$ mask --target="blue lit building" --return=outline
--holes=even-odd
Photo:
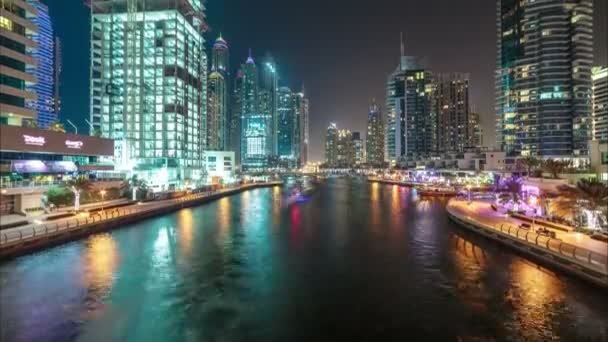
[[[55,47],[55,42],[52,24],[48,8],[38,0],[28,0],[27,2],[33,7],[37,9],[39,13],[31,18],[32,23],[37,27],[38,31],[29,33],[29,38],[33,40],[37,45],[31,55],[37,61],[37,66],[27,65],[26,72],[36,76],[36,83],[28,84],[27,90],[36,93],[37,97],[36,99],[26,101],[26,107],[33,110],[37,113],[37,125],[41,128],[45,128],[50,124],[57,121],[56,102],[55,95],[55,62],[56,54],[54,53]]]

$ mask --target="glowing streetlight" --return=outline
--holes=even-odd
[[[532,222],[532,230],[534,230],[536,213],[537,211],[536,206],[538,202],[538,200],[536,196],[531,196],[529,202],[533,209]]]
[[[104,208],[104,205],[106,190],[102,190],[101,189],[100,194],[102,197],[101,209],[103,213]]]

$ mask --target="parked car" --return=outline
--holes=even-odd
[[[527,230],[531,229],[531,225],[527,223],[521,223],[519,226],[520,229],[524,229]]]
[[[605,242],[608,242],[608,233],[604,232],[600,232],[602,233],[595,233],[591,235],[591,238],[597,240]]]

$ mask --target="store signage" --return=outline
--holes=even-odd
[[[44,146],[46,142],[45,137],[41,136],[34,136],[23,134],[24,143],[27,145],[40,146]]]
[[[84,144],[82,141],[78,141],[66,140],[65,143],[66,147],[72,149],[80,149],[82,148]]]

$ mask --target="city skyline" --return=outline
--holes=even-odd
[[[270,11],[261,11],[253,4],[239,4],[231,0],[220,3],[211,0],[207,4],[207,15],[211,29],[205,36],[209,53],[211,44],[220,33],[231,43],[231,73],[246,58],[249,47],[253,48],[259,58],[269,51],[282,66],[282,78],[286,86],[298,90],[305,83],[311,103],[311,135],[310,160],[323,160],[323,133],[329,122],[334,121],[355,131],[365,131],[368,103],[372,98],[383,99],[386,78],[399,60],[399,32],[404,31],[406,53],[424,58],[433,69],[439,72],[467,72],[471,74],[471,103],[480,114],[484,133],[484,144],[494,146],[495,120],[493,88],[496,58],[495,1],[468,0],[469,5],[457,6],[437,0],[415,6],[420,16],[433,19],[431,27],[405,10],[414,5],[410,2],[397,3],[386,1],[358,8],[351,8],[339,19],[344,25],[330,25],[331,14],[345,2],[332,3],[327,13],[320,16],[315,33],[305,30],[301,21],[312,16],[314,3],[297,5],[303,18],[289,21],[279,17],[274,23],[267,20],[290,5],[267,0]],[[64,40],[63,53],[64,65],[61,86],[62,93],[71,92],[75,95],[63,99],[60,117],[63,121],[70,118],[83,132],[89,128],[82,118],[88,118],[88,71],[88,53],[77,40],[84,38],[88,43],[89,31],[81,29],[89,25],[88,8],[80,3],[42,1],[49,5],[51,16],[61,13],[73,13],[71,21],[56,21],[56,34]],[[600,43],[606,39],[606,24],[598,19],[602,13],[606,13],[606,2],[596,1],[594,28],[595,32],[595,65],[607,65],[606,46]],[[366,24],[375,25],[374,20],[383,20],[379,27],[366,31],[356,23],[367,12],[372,11],[379,19],[366,18]],[[445,32],[439,28],[457,23],[459,27],[455,31]],[[353,28],[359,38],[353,40],[346,28]],[[353,66],[365,63],[370,67],[359,71]],[[359,53],[361,43],[373,53]],[[275,24],[286,28],[276,32],[272,29]],[[256,30],[243,29],[255,23]],[[447,52],[455,58],[443,58]],[[489,30],[477,30],[481,25]],[[403,13],[402,17],[391,12]],[[473,17],[479,22],[471,23]],[[472,7],[471,13],[465,12]]]

